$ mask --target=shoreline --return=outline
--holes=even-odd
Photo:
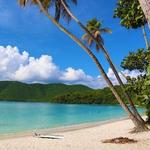
[[[100,122],[90,124],[78,125],[78,127],[72,126],[69,128],[58,130],[53,131],[53,134],[52,134],[52,130],[48,130],[42,131],[44,130],[40,131],[47,134],[47,135],[54,135],[63,136],[63,139],[52,139],[42,138],[36,137],[30,134],[31,135],[24,135],[7,138],[0,140],[0,150],[54,150],[149,150],[150,148],[150,132],[146,132],[136,133],[132,134],[131,132],[134,127],[134,125],[130,119],[125,118],[121,118],[121,119],[105,121],[100,123]],[[123,137],[135,140],[137,141],[137,143],[117,144],[107,143],[103,143],[104,140],[109,139],[117,138],[119,137]]]
[[[91,128],[103,125],[112,123],[121,121],[130,119],[127,117],[120,117],[122,118],[112,119],[111,119],[103,121],[99,121],[84,123],[77,124],[71,125],[62,126],[62,127],[46,128],[40,129],[27,131],[12,133],[4,134],[0,134],[0,140],[10,139],[17,138],[32,136],[33,136],[36,131],[36,133],[45,134],[54,134],[59,132],[60,133],[68,132],[73,131],[80,130],[84,129]]]

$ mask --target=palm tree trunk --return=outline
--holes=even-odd
[[[131,109],[133,112],[133,113],[139,120],[140,121],[143,123],[145,122],[140,115],[137,110],[131,98],[128,93],[125,89],[125,86],[122,81],[113,63],[110,57],[109,56],[109,55],[104,47],[103,46],[105,56],[109,63],[117,79],[119,83],[120,84],[125,96],[127,99],[131,107]]]
[[[147,51],[149,48],[149,44],[148,40],[145,29],[144,24],[142,27],[143,37],[144,35],[144,39],[146,46]]]
[[[146,124],[142,124],[133,114],[126,104],[124,103],[114,87],[113,86],[112,82],[110,80],[105,72],[103,68],[96,57],[89,48],[88,48],[75,36],[60,24],[48,13],[48,10],[47,12],[41,3],[40,0],[36,0],[41,10],[52,22],[53,23],[63,32],[79,45],[79,46],[84,49],[83,50],[87,51],[86,52],[91,58],[95,63],[97,66],[100,72],[106,81],[114,95],[120,104],[123,108],[128,114],[130,118],[133,122],[136,128],[136,130],[140,132],[140,131],[144,131],[148,130],[147,126],[144,125]]]
[[[144,123],[144,121],[138,112],[135,106],[134,105],[134,104],[128,93],[126,92],[125,87],[119,75],[117,70],[112,61],[107,51],[103,45],[103,49],[102,49],[107,60],[110,65],[110,66],[114,73],[124,93],[124,94],[128,101],[131,107],[131,111],[132,110],[134,114],[139,120],[140,121]],[[76,24],[80,24],[79,25],[86,33],[90,35],[93,40],[101,47],[100,43],[95,39],[95,38],[82,23],[77,19],[67,7],[64,2],[65,1],[61,0],[62,4],[68,13],[72,18],[72,19],[76,20],[74,21],[78,23]]]
[[[148,23],[150,29],[150,5],[149,0],[139,0],[139,2],[140,4],[146,19]]]

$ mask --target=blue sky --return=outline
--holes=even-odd
[[[24,50],[28,52],[30,56],[35,58],[39,58],[43,55],[47,55],[53,57],[53,63],[57,64],[57,66],[60,70],[64,70],[69,67],[76,69],[83,69],[84,73],[93,77],[96,77],[100,74],[94,64],[86,53],[75,43],[64,34],[57,29],[42,13],[40,13],[37,7],[29,6],[25,8],[20,8],[16,0],[12,1],[8,0],[0,0],[0,19],[1,17],[0,26],[0,45],[4,47],[9,45],[18,47],[19,54],[20,52],[21,54]],[[112,29],[113,33],[111,35],[107,34],[103,35],[105,42],[105,46],[108,50],[116,66],[121,70],[120,65],[121,60],[127,55],[129,51],[134,50],[145,47],[145,45],[141,29],[133,30],[128,30],[123,27],[119,26],[119,19],[113,19],[113,11],[115,7],[117,0],[80,0],[78,3],[77,7],[73,6],[72,11],[84,24],[91,18],[95,17],[102,21],[104,27],[108,27]],[[79,37],[81,37],[83,33],[82,31],[73,21],[68,25],[61,20],[61,22],[71,31]],[[105,69],[107,71],[109,67],[105,60],[100,53],[97,55]],[[148,33],[149,35],[149,31],[147,28]]]

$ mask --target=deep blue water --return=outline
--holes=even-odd
[[[33,103],[13,102],[0,102],[0,134],[6,134],[10,133],[21,132],[30,130],[34,130],[44,128],[50,128],[83,123],[101,121],[105,121],[105,120],[121,118],[126,116],[126,114],[119,105],[112,105],[114,106],[106,105],[75,105],[61,104],[39,103]],[[139,111],[141,112],[145,111],[139,107]]]

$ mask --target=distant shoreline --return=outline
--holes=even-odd
[[[15,103],[15,102],[18,103],[39,103],[52,104],[67,105],[94,105],[92,106],[96,105],[95,106],[103,105],[110,106],[108,105],[116,106],[120,106],[120,104],[116,103],[111,104],[113,103],[108,104],[110,103],[108,103],[104,104],[106,103],[102,104],[104,103],[100,104],[97,104],[93,103],[93,104],[79,103],[58,103],[48,102],[44,101],[46,102],[34,101],[27,101],[21,100],[23,101],[19,100],[21,101],[13,100],[1,100],[0,98],[0,102],[8,102],[12,103],[10,102]],[[136,107],[140,108],[144,108],[145,107],[135,104]],[[128,103],[127,105],[129,105]]]

